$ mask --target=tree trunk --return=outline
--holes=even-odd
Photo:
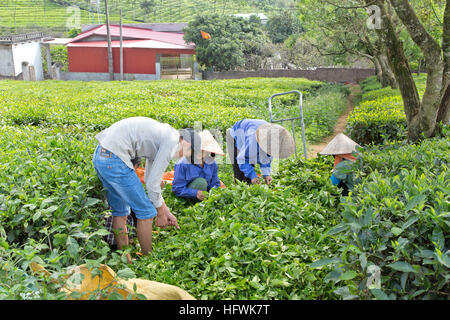
[[[415,140],[421,134],[418,131],[418,122],[417,115],[419,114],[420,106],[420,101],[416,86],[413,79],[408,63],[407,59],[404,53],[402,44],[396,34],[395,29],[390,18],[387,14],[384,4],[384,0],[377,0],[375,4],[380,8],[382,26],[377,31],[386,48],[387,56],[390,65],[394,73],[402,95],[408,127],[408,136],[411,140]],[[367,4],[373,4],[373,0],[366,0]]]
[[[443,95],[444,65],[441,48],[438,43],[426,30],[416,15],[408,0],[391,0],[391,3],[400,19],[405,26],[414,42],[419,46],[424,56],[428,71],[427,80],[427,84],[417,116],[417,120],[419,127],[419,131],[424,133],[425,137],[430,137],[434,135],[438,127],[437,118],[439,109]],[[410,138],[415,141],[420,138],[414,134]],[[448,15],[448,4],[449,0],[447,0],[446,11]]]
[[[447,84],[446,90],[444,91],[440,106],[438,111],[437,122],[438,123],[449,124],[450,120],[449,118],[450,112],[449,114],[450,104],[450,85]]]
[[[364,35],[364,37],[360,37],[360,41],[366,48],[369,54],[367,57],[372,60],[374,64],[377,71],[377,77],[381,84],[383,88],[389,86],[393,88],[398,88],[396,80],[395,75],[390,66],[386,53],[386,49],[383,42],[378,39],[376,45],[373,44],[367,35]]]
[[[381,84],[383,88],[384,87],[387,85],[384,83],[383,82],[383,71],[382,71],[380,63],[378,57],[373,57],[371,60],[373,63],[375,67],[375,71],[377,79]]]
[[[388,58],[386,54],[381,54],[379,57],[380,64],[383,71],[383,81],[387,84],[382,87],[388,86],[392,86],[390,87],[394,89],[398,88],[398,87],[394,72],[392,70],[389,64]]]
[[[444,69],[443,75],[442,98],[438,111],[437,122],[441,123],[448,124],[450,120],[450,115],[449,111],[450,107],[450,5],[449,0],[447,0],[446,6],[444,14],[443,38],[442,45],[443,49]]]
[[[444,66],[441,49],[437,42],[426,30],[416,15],[408,0],[389,0],[392,6],[413,40],[421,50],[424,56],[428,71],[426,88],[421,102],[406,56],[403,49],[403,45],[398,36],[391,18],[387,13],[385,5],[385,0],[375,0],[375,4],[379,6],[381,13],[382,27],[377,30],[381,38],[387,49],[387,56],[391,67],[396,77],[403,100],[408,129],[408,139],[413,142],[421,139],[423,135],[428,138],[436,134],[438,112],[443,95],[443,72]],[[373,4],[373,0],[366,0],[367,4]]]

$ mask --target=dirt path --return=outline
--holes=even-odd
[[[361,91],[359,85],[351,85],[349,89],[350,89],[350,94],[347,98],[347,107],[343,114],[339,117],[331,135],[323,139],[321,143],[313,145],[309,145],[308,150],[308,158],[312,158],[317,156],[317,153],[324,149],[325,147],[337,134],[345,131],[346,124],[348,116],[354,107],[354,99],[356,95]]]

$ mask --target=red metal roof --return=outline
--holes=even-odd
[[[191,43],[187,44],[183,38],[184,34],[182,33],[163,32],[155,31],[148,29],[136,28],[138,27],[122,26],[122,32],[123,38],[129,39],[154,40],[171,44],[182,46],[192,46],[195,44]],[[69,42],[72,44],[89,37],[94,35],[105,36],[106,38],[107,34],[106,25],[104,24],[97,27],[87,31],[80,34]],[[111,37],[120,37],[120,25],[110,25],[110,29]]]
[[[191,50],[195,49],[195,46],[184,45],[180,45],[164,42],[153,40],[123,40],[123,48],[138,48],[161,49],[184,49]],[[73,42],[66,45],[69,47],[107,47],[108,45],[107,41],[86,41],[84,42]],[[110,42],[112,47],[120,47],[120,41],[114,40]]]

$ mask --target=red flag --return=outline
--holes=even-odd
[[[202,35],[202,38],[205,39],[211,39],[211,35],[209,33],[202,31],[200,31]]]

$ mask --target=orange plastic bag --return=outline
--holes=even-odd
[[[144,182],[145,184],[144,179],[145,168],[144,168],[139,167],[135,169],[137,175],[140,180],[144,185]]]
[[[164,173],[162,179],[163,181],[168,183],[171,184],[173,183],[174,175],[174,171],[169,171]]]

